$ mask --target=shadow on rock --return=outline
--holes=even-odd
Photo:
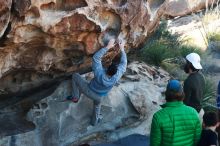
[[[9,136],[18,134],[31,131],[35,129],[35,123],[31,122],[26,119],[26,114],[33,105],[33,104],[42,99],[53,93],[59,84],[59,81],[55,80],[54,81],[48,82],[43,85],[43,86],[21,93],[17,93],[17,97],[16,94],[6,95],[9,96],[13,96],[0,101],[0,125],[5,125],[0,127],[0,137]]]

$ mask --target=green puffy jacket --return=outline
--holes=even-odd
[[[201,125],[198,114],[194,108],[185,105],[181,102],[177,101],[179,102],[168,102],[162,106],[165,107],[154,114],[151,126],[150,142],[150,146],[196,146],[199,139],[200,139],[201,129]]]

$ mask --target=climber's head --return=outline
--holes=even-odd
[[[106,72],[108,76],[112,76],[116,74],[118,66],[118,64],[114,63],[113,63],[108,67]]]
[[[116,74],[118,69],[118,65],[120,64],[121,58],[121,53],[120,53],[116,55],[111,62],[111,63],[107,68],[106,74],[109,76],[112,76]]]

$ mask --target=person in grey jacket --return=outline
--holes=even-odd
[[[80,94],[82,93],[94,101],[94,105],[93,116],[91,122],[93,126],[97,124],[100,120],[101,116],[100,114],[101,108],[101,101],[108,93],[119,80],[122,76],[126,70],[127,64],[127,58],[126,54],[124,50],[124,42],[119,42],[119,46],[121,50],[121,59],[119,64],[118,65],[113,62],[108,68],[103,67],[102,62],[102,58],[107,52],[110,48],[114,47],[115,43],[115,39],[111,39],[108,43],[107,46],[101,49],[97,52],[94,54],[92,62],[92,69],[94,74],[94,78],[89,82],[80,76],[80,74],[76,73],[75,72],[72,76],[72,95],[69,99],[76,103],[78,102],[80,98]]]

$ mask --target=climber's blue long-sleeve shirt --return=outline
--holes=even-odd
[[[107,94],[117,82],[122,76],[126,70],[127,64],[127,57],[125,51],[121,51],[121,60],[119,65],[118,66],[116,74],[111,77],[109,77],[106,75],[106,71],[105,68],[103,68],[101,60],[104,55],[108,50],[107,48],[102,48],[98,52],[97,51],[93,57],[92,68],[94,73],[94,77],[91,81],[89,85],[90,89],[94,91],[96,93],[101,96],[106,96]]]

